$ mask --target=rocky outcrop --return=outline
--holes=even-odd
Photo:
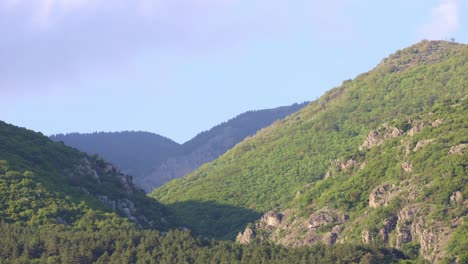
[[[366,229],[365,231],[364,229],[361,235],[361,239],[364,244],[369,244],[372,240],[372,238],[370,234],[369,230]]]
[[[360,147],[359,149],[362,150],[369,149],[376,146],[383,144],[385,141],[390,139],[399,137],[399,136],[403,135],[403,131],[395,127],[385,125],[377,129],[373,130],[370,131],[366,139]]]
[[[448,153],[451,154],[458,154],[460,155],[465,153],[465,150],[468,146],[468,144],[461,144],[451,147]]]
[[[457,191],[453,193],[452,194],[450,197],[450,201],[456,204],[456,205],[460,205],[463,204],[464,200],[463,195],[460,191]]]
[[[339,225],[335,225],[332,230],[328,233],[323,236],[322,241],[325,245],[334,245],[339,237],[343,230],[343,227]]]
[[[399,193],[399,187],[394,185],[394,184],[387,183],[385,184],[380,185],[373,189],[369,195],[369,205],[371,208],[375,208],[388,205],[391,200]]]
[[[385,242],[387,242],[389,238],[389,234],[395,229],[397,221],[396,217],[393,216],[389,218],[384,220],[383,225],[384,226],[380,229],[379,230],[379,235],[381,239]]]
[[[344,161],[342,161],[338,159],[334,160],[331,160],[330,162],[330,166],[325,176],[325,178],[331,177],[335,175],[337,173],[343,171],[351,171],[355,167],[357,166],[357,162],[355,160],[351,159]]]
[[[433,127],[437,127],[442,124],[444,120],[442,119],[437,119],[433,121],[432,120],[431,125]]]
[[[246,245],[252,242],[252,241],[255,237],[255,232],[250,228],[246,228],[244,232],[239,232],[238,236],[236,237],[236,241],[240,243],[241,244]]]
[[[434,141],[433,139],[427,139],[425,140],[419,140],[414,148],[413,147],[413,152],[416,152],[428,145]]]
[[[402,249],[404,244],[415,241],[420,247],[420,255],[432,263],[440,261],[444,255],[443,251],[449,240],[450,235],[449,228],[444,226],[444,224],[435,220],[428,220],[426,210],[430,212],[431,208],[423,205],[413,204],[402,209],[398,215],[398,221],[396,227],[396,237],[394,246],[399,249]]]
[[[419,133],[424,127],[424,123],[422,121],[418,120],[414,121],[412,121],[411,124],[412,126],[407,133],[409,134],[407,135],[413,136],[417,133]]]
[[[413,166],[411,162],[403,162],[401,165],[402,169],[406,172],[412,172],[413,168]]]
[[[273,211],[268,211],[270,212],[265,213],[262,217],[257,225],[257,228],[274,228],[278,227],[281,223],[283,219],[284,215],[280,213],[277,213]]]

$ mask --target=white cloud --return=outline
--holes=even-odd
[[[459,19],[458,15],[460,6],[460,0],[442,0],[439,5],[431,9],[430,18],[429,22],[423,25],[420,31],[420,38],[437,39],[444,39],[450,37],[459,27]]]

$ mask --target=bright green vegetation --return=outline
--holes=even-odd
[[[351,221],[359,224],[354,231],[349,231],[349,241],[360,242],[363,227],[377,231],[387,215],[394,214],[411,202],[394,200],[388,207],[374,209],[367,218],[357,219],[368,206],[368,195],[373,188],[388,181],[398,184],[411,177],[414,181],[408,184],[422,189],[413,204],[430,204],[427,214],[430,219],[449,221],[457,217],[465,217],[467,212],[465,206],[457,207],[450,203],[450,197],[454,191],[461,191],[464,197],[468,197],[467,154],[447,155],[450,147],[467,142],[468,46],[456,43],[425,41],[395,53],[371,71],[360,75],[331,90],[319,99],[298,112],[274,124],[239,144],[218,159],[204,166],[184,178],[172,181],[154,190],[151,196],[166,204],[182,225],[207,236],[230,239],[252,219],[251,214],[240,214],[228,208],[243,208],[249,212],[261,214],[272,209],[283,211],[291,207],[305,218],[311,211],[324,207],[334,208],[350,214]],[[429,123],[439,118],[445,121],[439,126],[426,126],[419,134],[388,140],[385,144],[366,150],[358,151],[370,131],[386,124],[406,131],[411,127],[410,120],[421,119]],[[351,159],[367,164],[360,172],[340,172],[334,177],[324,179],[332,161],[337,159],[344,161]],[[183,205],[192,201],[202,204],[208,202],[226,207],[223,218],[215,217],[210,209],[202,206],[188,210]],[[409,145],[412,150],[419,140],[433,139],[432,143],[417,152],[411,152],[405,157],[402,138],[409,140]],[[405,173],[400,165],[404,160],[413,163],[412,173]],[[453,250],[462,250],[456,241],[451,243]],[[213,228],[224,224],[224,230]],[[295,200],[298,191],[304,192]],[[303,188],[310,183],[310,189]],[[461,237],[455,234],[453,240]]]
[[[121,227],[126,228],[133,224],[125,218],[121,218],[125,215],[123,208],[111,208],[110,203],[106,204],[99,201],[98,197],[105,197],[110,201],[123,201],[134,204],[133,220],[143,226],[166,229],[170,226],[164,221],[165,211],[164,207],[146,196],[144,192],[134,187],[131,182],[131,178],[116,171],[112,166],[96,156],[90,157],[76,150],[54,142],[41,134],[0,122],[0,221],[12,223],[19,223],[31,226],[48,225],[64,225],[90,229],[100,228],[104,226]]]
[[[345,263],[398,263],[399,259],[404,259],[404,255],[400,251],[364,246],[338,245],[332,247],[321,245],[304,248],[289,249],[266,243],[258,245],[242,246],[229,241],[217,242],[195,237],[188,232],[173,230],[164,235],[157,231],[129,229],[124,230],[114,229],[105,229],[94,232],[85,232],[60,228],[35,230],[30,228],[19,228],[14,225],[0,223],[0,233],[3,237],[0,241],[0,263],[101,263],[105,264],[114,263],[198,263],[202,264],[209,263],[282,263]]]

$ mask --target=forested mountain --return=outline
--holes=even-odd
[[[175,263],[284,263],[289,260],[298,263],[334,263],[341,258],[354,262],[380,262],[397,263],[399,259],[407,258],[399,251],[390,249],[352,245],[341,245],[333,247],[318,246],[299,249],[293,249],[267,243],[260,245],[245,246],[229,241],[212,241],[192,235],[189,231],[172,230],[161,232],[173,226],[165,220],[166,212],[165,208],[133,185],[131,177],[119,172],[107,162],[95,156],[90,156],[51,140],[39,133],[10,125],[0,121],[0,263]]]
[[[214,127],[208,131],[202,132],[189,141],[181,145],[161,136],[145,132],[123,132],[107,133],[103,132],[86,134],[75,133],[54,135],[49,138],[55,141],[63,141],[66,145],[74,147],[91,155],[97,154],[116,165],[120,170],[133,176],[135,184],[149,192],[154,188],[172,179],[181,177],[193,171],[205,163],[213,160],[247,137],[253,135],[260,129],[295,112],[303,107],[308,103],[302,103],[278,108],[246,112],[228,121]]]
[[[21,222],[31,226],[39,225],[60,224],[87,229],[97,228],[102,225],[108,225],[118,227],[128,227],[132,222],[138,226],[156,228],[164,230],[170,227],[165,218],[165,208],[152,199],[147,198],[144,192],[134,186],[131,177],[121,173],[110,164],[96,156],[90,156],[62,144],[54,142],[42,134],[22,128],[16,127],[0,121],[0,221],[15,223]]]
[[[78,133],[60,134],[49,136],[53,141],[62,141],[67,145],[78,149],[91,155],[97,154],[115,165],[122,171],[135,177],[139,177],[146,174],[155,164],[159,164],[165,161],[167,157],[175,155],[181,151],[181,145],[167,138],[153,133],[137,131],[126,131],[122,132],[104,132],[86,133],[82,134]]]
[[[466,148],[468,144],[468,45],[442,41],[424,41],[390,55],[370,71],[344,82],[298,112],[264,129],[236,146],[217,159],[183,178],[172,181],[154,190],[151,196],[167,205],[181,224],[203,235],[221,238],[232,238],[248,223],[254,223],[238,235],[238,241],[245,244],[267,240],[290,246],[312,245],[321,242],[328,244],[348,242],[396,247],[414,258],[435,262],[444,259],[449,262],[468,263],[468,234],[467,213],[468,181]]]

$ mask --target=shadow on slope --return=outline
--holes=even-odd
[[[176,220],[174,221],[181,226],[191,229],[194,232],[203,236],[210,238],[222,239],[227,240],[234,239],[239,232],[244,230],[247,223],[252,222],[260,218],[262,214],[246,208],[220,204],[209,201],[185,201],[166,205],[172,215]]]

